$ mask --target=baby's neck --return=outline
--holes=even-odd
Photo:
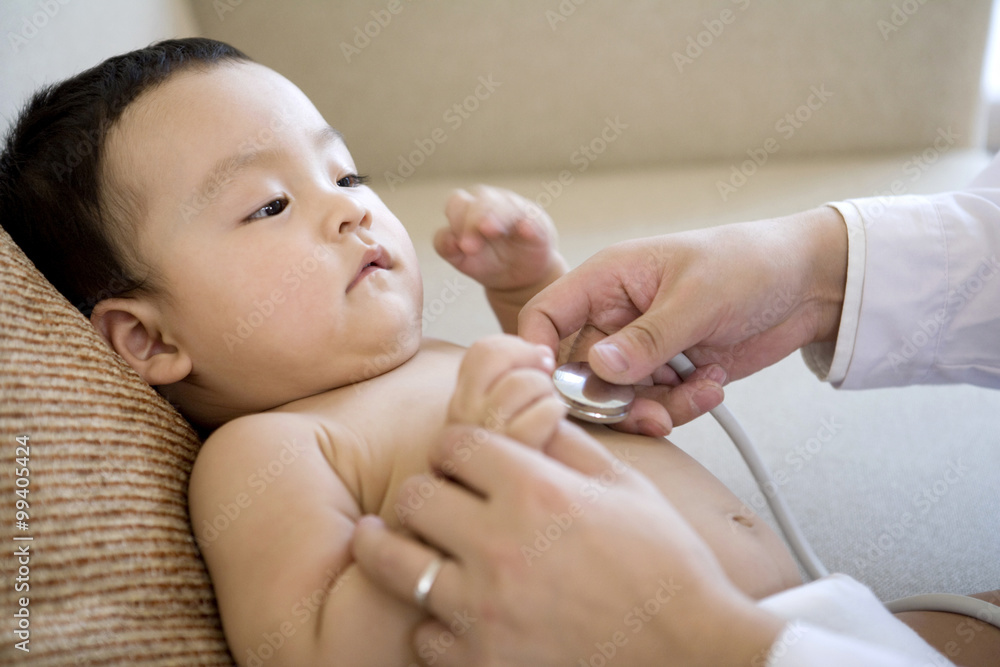
[[[372,359],[359,374],[359,381],[322,388],[313,394],[292,396],[285,400],[261,407],[248,408],[240,405],[239,396],[234,400],[228,396],[221,398],[196,382],[183,381],[173,385],[156,387],[157,391],[167,399],[192,425],[203,439],[225,423],[247,415],[292,407],[296,403],[331,392],[344,390],[394,372],[412,362],[427,351],[439,351],[457,346],[439,339],[422,337],[416,353],[400,362],[379,364],[379,359]]]

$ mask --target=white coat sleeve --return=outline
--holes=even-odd
[[[837,344],[816,344],[803,348],[803,357],[816,374],[840,388],[861,388],[940,383],[967,383],[1000,388],[1000,169],[999,156],[964,190],[929,196],[874,197],[831,203],[846,219],[849,244],[847,286]]]
[[[769,653],[752,662],[753,667],[840,667],[847,665],[882,667],[948,666],[954,664],[929,645],[911,629],[888,612],[871,590],[847,575],[835,574],[761,600],[758,605],[788,621],[782,633],[771,647]]]

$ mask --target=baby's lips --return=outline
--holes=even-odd
[[[345,291],[349,291],[367,274],[366,270],[373,266],[379,269],[388,270],[392,268],[392,263],[391,258],[385,249],[379,245],[375,245],[366,250],[359,263],[359,268],[351,281]]]

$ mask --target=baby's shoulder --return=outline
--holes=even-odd
[[[314,503],[321,494],[328,504],[351,516],[359,514],[356,487],[330,461],[332,446],[329,432],[314,415],[271,411],[241,417],[226,423],[209,436],[197,456],[189,479],[188,500],[193,521],[210,515],[219,505],[228,506],[234,502],[241,507],[252,505],[261,508],[270,505],[287,509],[298,503]],[[252,502],[267,491],[268,503]]]
[[[244,416],[230,421],[220,427],[207,438],[198,452],[191,475],[190,488],[194,490],[204,485],[246,484],[248,479],[252,481],[258,477],[278,475],[315,464],[324,463],[326,459],[322,450],[322,431],[309,415],[275,412],[263,412]]]
[[[301,440],[315,443],[317,430],[316,420],[302,414],[272,411],[250,414],[234,419],[222,425],[207,438],[199,452],[198,457],[218,451],[218,455],[227,454],[236,447],[242,456],[253,456],[259,452],[268,452],[292,440]]]

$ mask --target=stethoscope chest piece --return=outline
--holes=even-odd
[[[587,362],[572,362],[558,367],[553,373],[553,380],[560,397],[571,415],[579,419],[593,423],[612,424],[625,420],[635,398],[635,389],[630,385],[617,385],[606,382],[595,374]]]

